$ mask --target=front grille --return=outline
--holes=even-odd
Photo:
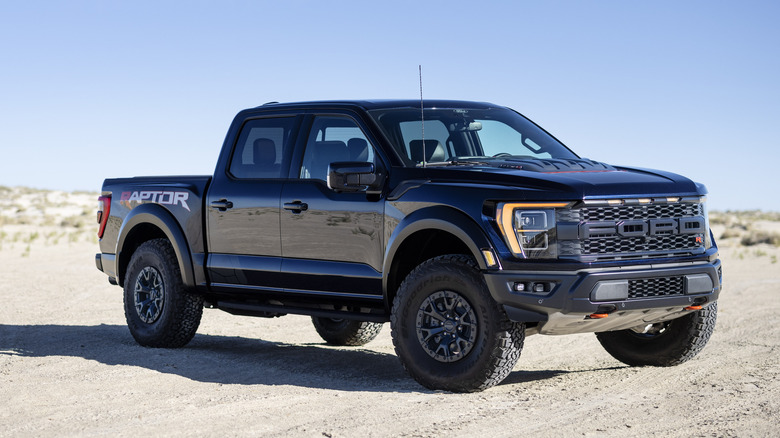
[[[675,277],[662,277],[642,279],[629,280],[628,291],[628,299],[683,295],[684,293],[684,279],[680,276]]]
[[[582,248],[584,254],[596,254],[600,255],[616,253],[661,252],[675,251],[693,249],[698,248],[695,235],[672,235],[669,236],[627,237],[623,238],[589,239],[583,242]]]
[[[586,222],[609,221],[644,219],[656,219],[665,218],[702,216],[704,212],[702,204],[696,203],[680,203],[676,204],[643,205],[631,206],[614,206],[592,207],[583,207],[579,209],[558,210],[558,220],[564,222]]]
[[[631,258],[656,258],[674,255],[700,253],[704,251],[706,234],[703,203],[687,201],[672,203],[655,203],[639,205],[634,201],[635,205],[601,206],[586,205],[579,208],[557,210],[557,217],[559,233],[559,255],[565,257],[577,257],[592,260],[613,260]]]
[[[581,220],[588,222],[595,221],[615,221],[624,220],[672,218],[702,216],[702,208],[701,204],[686,203],[687,204],[673,204],[628,206],[598,207],[588,207],[580,209]]]

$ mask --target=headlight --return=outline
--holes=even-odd
[[[568,203],[499,203],[497,209],[497,221],[500,229],[512,253],[518,258],[557,258],[558,254],[557,248],[556,229],[555,208],[562,208],[568,206]]]
[[[707,203],[707,198],[702,196],[701,201],[701,211],[704,217],[705,221],[704,237],[705,249],[711,248],[713,244],[711,234],[708,214]]]

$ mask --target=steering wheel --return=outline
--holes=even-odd
[[[504,152],[500,152],[502,153],[498,153],[494,155],[493,154],[493,158],[507,157],[511,157],[512,155],[512,154]]]

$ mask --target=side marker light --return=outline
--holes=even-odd
[[[492,250],[488,249],[481,250],[487,266],[490,267],[494,267],[498,264]]]

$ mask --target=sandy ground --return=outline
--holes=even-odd
[[[274,319],[241,317],[206,309],[198,334],[186,348],[175,350],[148,349],[136,345],[125,326],[120,288],[109,284],[92,262],[98,246],[86,239],[37,240],[29,244],[3,242],[0,257],[0,436],[304,436],[309,437],[426,436],[778,436],[780,424],[780,283],[779,249],[768,246],[746,249],[728,242],[720,247],[726,275],[716,330],[707,347],[691,362],[672,368],[630,368],[609,357],[591,334],[558,337],[530,336],[514,372],[500,385],[477,395],[427,391],[406,375],[394,353],[387,324],[378,338],[363,348],[338,348],[324,345],[306,317],[290,316]]]

